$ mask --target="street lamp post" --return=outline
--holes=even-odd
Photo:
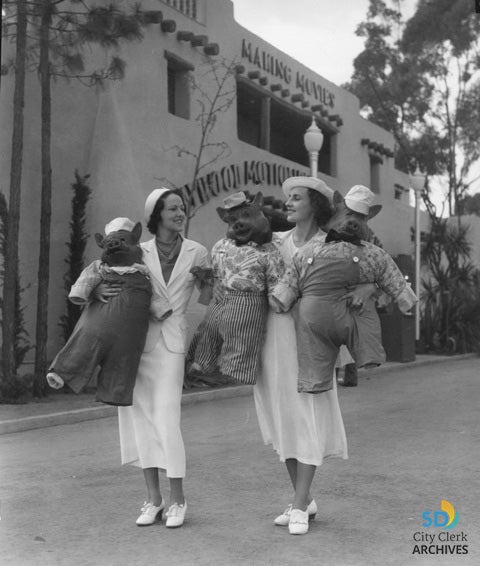
[[[421,231],[420,222],[420,207],[421,197],[425,182],[425,177],[421,172],[418,167],[415,172],[410,178],[410,182],[415,195],[415,278],[415,293],[417,296],[418,300],[415,306],[415,338],[418,343],[420,337],[420,256],[421,252],[420,241],[420,235]]]
[[[322,131],[318,127],[315,120],[315,116],[312,116],[312,123],[306,131],[304,135],[304,145],[309,155],[311,175],[313,177],[317,177],[318,169],[318,155],[323,143],[324,137]]]

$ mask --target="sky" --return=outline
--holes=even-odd
[[[355,34],[356,27],[366,19],[369,4],[369,0],[233,0],[235,20],[241,25],[305,65],[321,76],[339,86],[350,80],[353,72],[353,60],[363,49],[364,39]],[[403,18],[408,19],[414,12],[418,0],[401,0]],[[439,206],[443,199],[443,190],[437,189],[438,198],[434,198]],[[480,183],[476,182],[469,193],[480,192]],[[480,162],[472,172],[472,178],[480,174]]]
[[[353,70],[353,59],[363,50],[363,38],[355,36],[355,29],[365,18],[370,0],[233,0],[235,18],[237,22],[325,78],[338,85],[347,82],[351,77]],[[404,0],[405,15],[409,16],[417,0]]]

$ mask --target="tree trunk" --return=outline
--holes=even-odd
[[[41,84],[41,168],[42,176],[41,199],[40,228],[40,238],[37,303],[36,342],[34,396],[41,397],[46,394],[46,382],[45,377],[47,361],[48,323],[48,296],[50,261],[51,196],[52,192],[51,175],[51,94],[49,48],[49,27],[51,19],[51,0],[44,0],[42,10],[40,33],[40,55],[39,72]]]
[[[7,226],[6,249],[4,260],[4,274],[2,325],[2,372],[4,381],[11,379],[16,372],[14,351],[15,343],[15,307],[16,287],[18,279],[18,250],[21,188],[23,149],[25,76],[27,15],[26,0],[18,0],[17,7],[16,56],[15,71],[15,84],[13,104],[13,121],[9,202]]]

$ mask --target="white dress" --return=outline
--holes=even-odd
[[[163,322],[150,321],[144,350],[140,362],[133,394],[133,406],[118,408],[121,457],[122,464],[130,464],[143,468],[159,468],[165,470],[168,478],[184,478],[186,469],[185,449],[180,426],[182,389],[183,385],[187,323],[185,317],[186,308],[196,282],[190,271],[193,266],[206,267],[210,266],[206,248],[191,240],[183,239],[181,250],[167,284],[164,279],[154,239],[142,244],[144,262],[149,267],[154,295],[168,302],[173,310],[173,314]]]
[[[318,394],[298,393],[297,388],[298,367],[295,328],[293,316],[289,313],[277,314],[270,311],[268,316],[266,336],[262,354],[262,373],[254,387],[254,396],[257,414],[262,435],[265,444],[271,444],[282,462],[291,457],[305,464],[320,466],[326,457],[348,458],[346,436],[338,399],[335,378],[333,390]],[[290,263],[296,248],[293,242],[293,231],[282,234],[277,234],[275,240],[282,239],[279,248],[287,265]]]

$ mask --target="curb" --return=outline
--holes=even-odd
[[[73,410],[8,420],[0,421],[0,435],[31,430],[35,429],[68,424],[72,424],[89,420],[112,417],[117,416],[117,407],[105,405]],[[192,405],[203,402],[233,397],[246,396],[251,395],[253,391],[253,386],[249,385],[241,385],[222,388],[205,391],[185,393],[182,397],[182,406],[187,405]]]
[[[69,424],[102,418],[113,417],[117,415],[117,407],[103,405],[98,407],[86,408],[8,420],[0,421],[0,435],[60,425]],[[205,391],[184,393],[182,397],[182,406],[186,406],[204,402],[251,395],[253,391],[253,385],[239,385]],[[391,373],[399,369],[405,369],[439,363],[452,360],[459,361],[479,357],[475,353],[450,356],[435,356],[422,358],[409,362],[388,362],[380,367],[367,370],[359,370],[364,373],[368,371],[371,376],[378,377],[382,375]]]
[[[451,360],[459,361],[471,359],[478,357],[478,354],[472,353],[463,354],[448,356],[434,356],[430,357],[426,356],[425,359],[419,358],[413,361],[407,362],[388,362],[385,364],[376,368],[360,370],[362,372],[368,372],[373,375],[376,376],[390,373],[399,369],[406,369],[439,363],[447,362]]]

